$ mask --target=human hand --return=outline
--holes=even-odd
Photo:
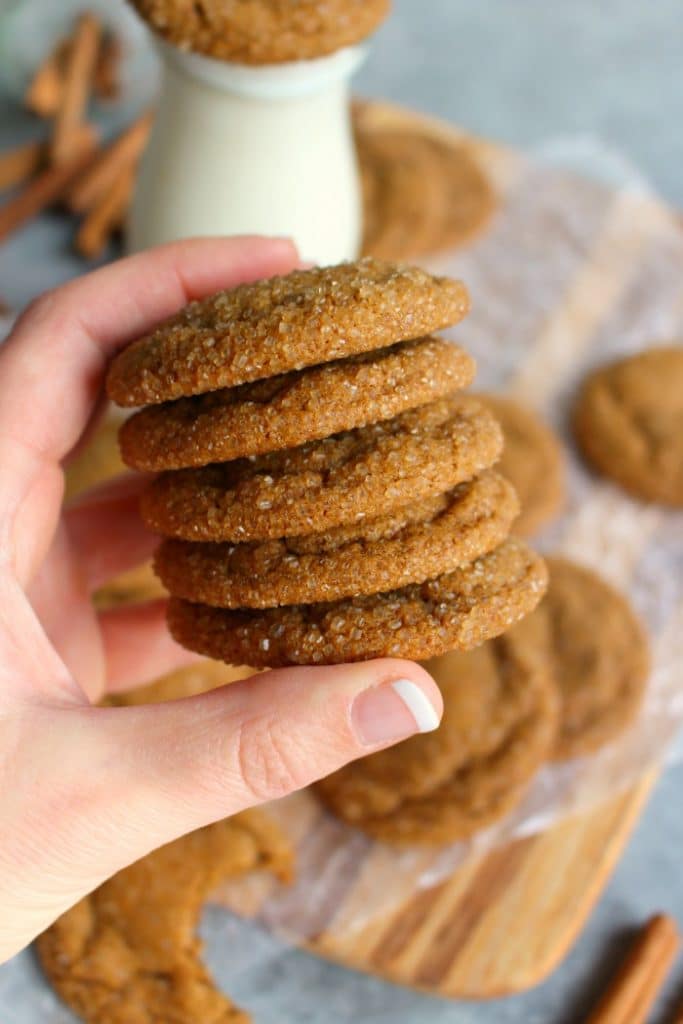
[[[172,642],[164,624],[164,600],[95,614],[89,595],[107,580],[149,557],[156,542],[137,516],[137,499],[144,480],[130,473],[87,494],[66,510],[61,507],[64,480],[61,464],[75,450],[100,407],[106,362],[117,350],[189,301],[223,287],[293,269],[297,256],[289,242],[248,238],[191,241],[167,246],[102,269],[43,296],[25,311],[0,353],[0,962],[19,950],[65,910],[115,872],[181,834],[306,785],[362,755],[437,725],[443,707],[438,689],[424,670],[407,661],[385,660],[328,668],[295,668],[269,672],[198,697],[156,706],[94,707],[103,694],[139,685],[195,658]]]

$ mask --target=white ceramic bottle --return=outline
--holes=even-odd
[[[323,58],[286,64],[252,67],[224,62],[158,43],[163,63],[161,98],[150,141],[142,161],[129,223],[128,244],[133,252],[163,242],[191,236],[254,233],[293,237],[303,258],[323,265],[358,256],[361,232],[361,198],[349,109],[349,79],[366,54],[363,46],[350,47]]]

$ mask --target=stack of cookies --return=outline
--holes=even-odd
[[[142,517],[164,539],[156,557],[156,571],[172,595],[168,622],[177,641],[212,658],[255,667],[339,663],[389,655],[423,659],[456,649],[468,650],[501,633],[537,606],[547,584],[544,562],[522,542],[507,537],[519,507],[512,486],[491,468],[501,453],[502,433],[491,411],[460,391],[471,383],[475,364],[463,349],[430,334],[460,321],[469,307],[464,285],[415,269],[367,259],[334,267],[296,271],[286,276],[239,287],[195,303],[120,354],[109,369],[109,397],[122,406],[145,406],[123,425],[119,439],[126,464],[158,474],[142,498]]]

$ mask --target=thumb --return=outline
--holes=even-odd
[[[415,734],[438,727],[443,707],[439,689],[426,671],[410,661],[388,660],[325,668],[294,668],[264,673],[200,696],[157,706],[111,709],[97,716],[97,725],[112,756],[109,762],[114,791],[126,794],[118,812],[132,843],[137,832],[145,850],[217,819],[269,800],[280,798],[325,776],[350,761]],[[131,853],[140,855],[137,844]]]
[[[0,901],[9,900],[13,935],[4,944],[0,925],[0,959],[29,941],[61,913],[111,875],[161,845],[199,827],[306,786],[352,760],[420,732],[437,728],[443,708],[440,692],[431,677],[415,663],[397,660],[384,660],[345,666],[286,669],[268,672],[200,696],[164,704],[110,708],[69,705],[34,707],[30,713],[30,746],[24,745],[26,765],[15,759],[11,795],[17,824],[3,850],[6,886],[0,876]],[[25,810],[29,803],[32,811],[29,822]]]

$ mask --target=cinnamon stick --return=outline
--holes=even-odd
[[[44,143],[38,141],[28,143],[11,150],[0,153],[0,190],[11,188],[21,184],[35,173],[44,161],[46,150]]]
[[[76,248],[85,258],[94,259],[101,255],[111,234],[122,222],[130,203],[135,178],[134,167],[132,166],[124,171],[105,195],[97,202],[83,222],[76,236]]]
[[[152,121],[151,112],[141,116],[113,142],[98,154],[92,163],[69,189],[66,198],[67,205],[73,212],[84,212],[90,210],[113,186],[122,173],[136,161],[146,144]]]
[[[102,40],[95,69],[93,86],[95,94],[101,99],[112,100],[118,98],[120,91],[120,81],[119,76],[122,53],[122,48],[119,38],[109,32]]]
[[[66,61],[63,90],[60,105],[56,115],[55,126],[51,150],[51,156],[54,163],[68,162],[73,155],[74,141],[83,122],[91,87],[101,39],[101,26],[99,21],[93,14],[85,13],[79,17]]]
[[[55,116],[62,102],[64,83],[64,66],[69,45],[69,40],[60,40],[39,66],[29,84],[24,96],[24,104],[28,110],[44,118]]]
[[[679,949],[680,939],[675,921],[669,915],[659,914],[650,919],[641,930],[626,958],[605,994],[587,1020],[585,1024],[643,1024],[662,987]]]
[[[0,207],[0,242],[28,220],[39,213],[58,199],[66,187],[84,168],[91,159],[90,150],[77,147],[76,153],[69,161],[49,167],[27,184],[19,194]]]

